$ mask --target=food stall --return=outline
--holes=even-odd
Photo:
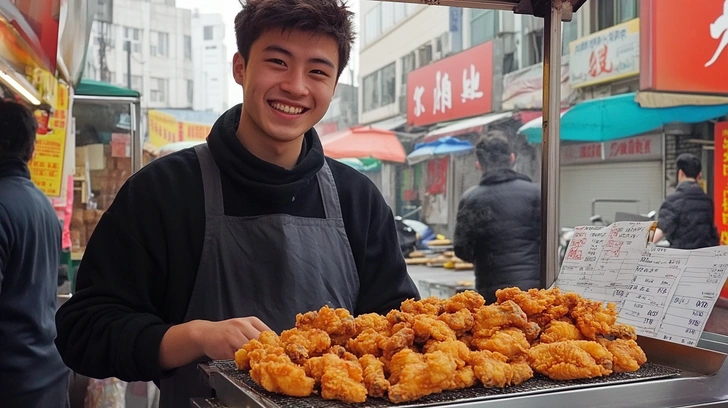
[[[587,379],[567,381],[553,381],[543,377],[537,377],[517,385],[504,388],[475,387],[433,394],[415,401],[395,405],[403,407],[443,406],[462,407],[614,407],[715,407],[728,405],[728,364],[725,359],[728,352],[728,337],[704,332],[692,346],[640,335],[637,341],[646,354],[647,362],[637,371]],[[544,72],[542,196],[542,287],[550,287],[557,279],[559,269],[557,255],[559,179],[559,154],[561,19],[569,20],[571,16],[586,0],[449,0],[423,1],[425,4],[461,7],[502,9],[544,18]],[[193,407],[334,407],[357,406],[325,399],[315,394],[303,399],[285,396],[265,391],[246,372],[237,370],[236,362],[223,361],[201,366],[201,373],[216,392],[217,399],[196,399],[191,402]],[[396,406],[385,399],[372,398],[360,406],[375,407]]]

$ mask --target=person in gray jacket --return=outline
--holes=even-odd
[[[7,408],[64,408],[69,406],[68,397],[69,372],[55,346],[56,328],[54,318],[56,311],[58,270],[61,244],[61,226],[50,201],[31,181],[28,163],[33,155],[37,124],[31,112],[19,103],[0,100],[0,345],[0,406]]]

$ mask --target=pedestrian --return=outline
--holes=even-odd
[[[69,374],[54,344],[56,333],[54,318],[56,312],[58,275],[61,246],[61,224],[48,198],[31,182],[28,164],[34,153],[37,124],[33,114],[25,107],[15,102],[0,99],[0,345],[0,406],[7,408],[23,408],[32,407],[55,408],[68,407],[68,390]]]
[[[211,389],[201,381],[196,363],[213,359],[230,359],[239,348],[265,330],[281,331],[294,326],[296,314],[327,306],[348,309],[353,315],[370,312],[386,313],[406,299],[419,297],[416,287],[409,277],[399,246],[392,212],[373,183],[353,168],[324,157],[322,145],[313,127],[326,113],[342,71],[347,64],[353,39],[351,11],[338,0],[248,0],[234,21],[238,50],[232,61],[233,78],[242,87],[244,103],[229,110],[215,123],[206,143],[174,153],[150,163],[124,185],[94,231],[78,273],[77,292],[57,313],[58,347],[68,365],[79,373],[97,378],[116,377],[126,381],[157,381],[161,386],[161,407],[189,406],[189,398],[212,396]]]

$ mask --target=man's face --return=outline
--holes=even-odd
[[[236,53],[233,66],[235,81],[243,87],[244,96],[243,117],[247,116],[264,134],[278,142],[288,142],[300,137],[317,123],[325,114],[333,97],[337,82],[338,47],[336,42],[332,37],[299,31],[283,31],[275,29],[266,31],[252,45],[248,61],[244,61],[240,55]]]

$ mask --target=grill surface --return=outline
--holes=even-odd
[[[217,361],[210,363],[211,368],[215,367],[238,385],[282,408],[298,408],[302,407],[319,408],[369,407],[375,408],[396,406],[400,408],[411,407],[421,407],[451,403],[482,400],[552,391],[560,391],[570,389],[641,381],[674,376],[680,373],[680,370],[651,363],[644,364],[638,371],[631,373],[619,373],[604,377],[591,379],[567,381],[554,381],[537,374],[531,379],[520,385],[501,389],[497,388],[472,387],[468,389],[449,391],[425,397],[409,404],[392,404],[387,400],[376,398],[368,398],[366,403],[352,405],[337,401],[324,400],[320,396],[315,394],[306,398],[295,398],[268,392],[252,380],[248,373],[238,371],[233,361]]]

